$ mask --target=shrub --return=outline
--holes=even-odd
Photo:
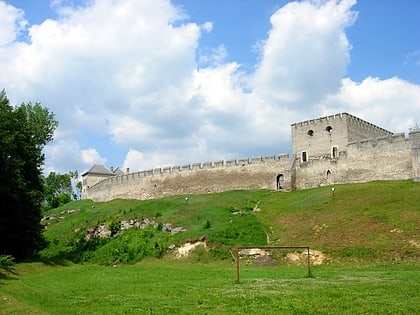
[[[14,261],[14,257],[10,255],[0,255],[0,268],[3,269],[9,269],[14,266],[15,262]]]
[[[211,226],[211,224],[209,220],[206,220],[203,224],[203,229],[209,229]]]
[[[120,218],[113,217],[108,223],[109,230],[111,231],[111,236],[113,236],[118,233],[121,227],[121,223],[119,219]]]

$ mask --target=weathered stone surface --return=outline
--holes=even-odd
[[[87,172],[83,176],[83,197],[97,201],[106,201],[118,198],[150,199],[176,195],[184,195],[240,189],[266,189],[284,191],[309,188],[337,183],[362,182],[374,180],[385,180],[420,179],[420,131],[411,131],[407,139],[404,134],[395,134],[349,114],[343,113],[292,124],[292,157],[286,154],[256,158],[198,163],[186,165],[119,175],[113,173],[101,174]]]

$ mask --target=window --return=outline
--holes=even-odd
[[[338,156],[338,148],[337,146],[333,146],[331,149],[331,158],[337,158]]]
[[[313,130],[309,130],[307,133],[308,135],[312,137],[314,133],[314,131]]]
[[[302,162],[307,162],[308,160],[308,155],[307,151],[303,151],[301,155],[301,158]]]
[[[330,135],[332,132],[333,128],[331,126],[327,126],[326,129],[326,130]]]

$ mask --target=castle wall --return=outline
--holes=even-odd
[[[374,180],[394,180],[413,179],[420,182],[420,131],[411,131],[407,140],[404,134],[395,134],[346,113],[342,113],[291,125],[293,152],[292,156],[285,155],[217,161],[159,168],[128,174],[109,177],[105,179],[90,173],[83,184],[83,197],[97,201],[108,201],[116,198],[133,199],[150,199],[183,194],[193,194],[241,189],[297,190],[338,183],[363,182]]]
[[[375,125],[368,122],[357,117],[347,114],[347,123],[348,133],[347,131],[348,137],[348,142],[361,141],[361,140],[372,139],[391,136],[393,135],[393,133]]]
[[[337,183],[360,182],[365,182],[373,180],[396,180],[409,179],[413,177],[412,154],[411,142],[404,138],[404,133],[392,136],[349,143],[344,151],[339,153],[338,158],[333,158],[329,155],[323,155],[316,157],[312,157],[308,162],[302,163],[301,161],[297,164],[296,171],[297,182],[296,189],[302,189]]]
[[[212,192],[218,192],[236,189],[267,189],[276,190],[280,179],[281,189],[290,190],[291,184],[290,159],[288,155],[282,155],[277,157],[273,156],[264,158],[245,159],[199,163],[189,165],[169,167],[150,170],[113,177],[102,181],[90,188],[87,197],[95,201],[108,201],[116,198],[133,199],[150,199],[183,194],[194,194]]]
[[[416,181],[420,181],[420,131],[414,131],[409,133],[409,138],[412,145],[412,158],[413,176],[413,180]]]
[[[82,198],[85,199],[86,199],[88,195],[88,191],[90,188],[91,187],[104,180],[110,177],[110,175],[104,174],[90,174],[90,175],[83,178],[83,183],[82,188],[83,186],[82,193]]]

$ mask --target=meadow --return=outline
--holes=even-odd
[[[420,271],[417,265],[369,265],[313,266],[313,277],[307,277],[304,266],[242,266],[241,271],[241,282],[236,284],[234,263],[216,263],[206,264],[187,261],[167,261],[147,259],[141,263],[116,267],[106,266],[72,264],[64,265],[46,265],[41,263],[21,264],[16,267],[14,272],[6,279],[4,273],[0,283],[0,297],[1,305],[0,314],[202,314],[417,314],[420,309]]]
[[[285,193],[264,190],[248,191],[240,190],[214,194],[178,196],[153,200],[118,200],[102,203],[85,200],[70,203],[45,213],[45,235],[50,245],[40,253],[37,260],[0,269],[0,314],[268,314],[420,314],[420,184],[409,181],[377,181],[360,184],[335,185],[335,193],[331,193],[331,186]],[[236,271],[233,253],[236,245],[307,246],[324,254],[326,258],[321,265],[313,265],[309,276],[304,262],[297,265],[283,258],[285,253],[277,253],[280,258],[277,265],[246,264],[247,257],[241,261],[240,283],[236,283]],[[207,248],[198,247],[185,258],[177,258],[176,251],[184,244],[198,239],[205,240]],[[86,239],[87,231],[102,225],[114,230],[112,236],[106,238]],[[149,219],[156,223],[145,228],[119,229],[123,220],[142,222]],[[182,232],[172,234],[162,228],[169,223],[174,227],[182,227]]]

